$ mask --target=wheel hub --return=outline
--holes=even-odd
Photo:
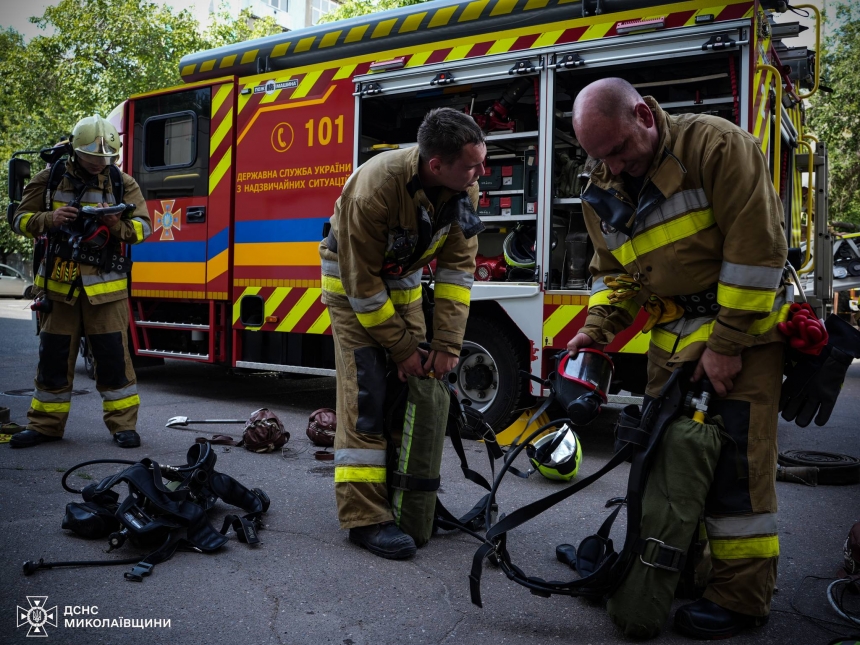
[[[498,387],[498,369],[495,361],[485,348],[473,342],[465,341],[461,353],[460,361],[455,369],[449,376],[450,382],[456,386],[461,401],[466,402],[479,411],[483,412],[491,406],[497,395]]]

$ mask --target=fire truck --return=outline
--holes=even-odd
[[[603,77],[619,75],[670,112],[708,113],[726,118],[754,135],[770,160],[773,183],[783,200],[789,245],[808,298],[822,312],[832,301],[832,253],[814,253],[817,245],[830,243],[827,228],[827,151],[806,128],[803,101],[818,89],[819,63],[814,51],[782,44],[804,28],[797,23],[775,23],[774,13],[788,9],[784,2],[764,0],[695,0],[680,2],[633,0],[440,0],[294,31],[185,56],[179,67],[184,84],[130,97],[109,115],[124,139],[122,165],[140,184],[153,220],[153,235],[132,251],[131,340],[137,357],[184,359],[239,368],[334,376],[334,358],[328,313],[321,301],[318,241],[344,184],[357,166],[387,150],[415,146],[417,128],[428,110],[445,105],[472,114],[487,132],[487,173],[481,180],[479,258],[461,361],[448,378],[463,400],[480,410],[496,429],[506,428],[534,398],[548,394],[520,371],[546,378],[554,357],[583,324],[588,304],[590,247],[579,197],[584,156],[571,125],[572,101],[586,84]],[[648,335],[642,332],[643,314],[608,347],[616,366],[614,391],[644,392]],[[806,13],[820,41],[821,19],[817,9],[810,5],[794,8]],[[506,264],[503,250],[514,242],[525,257]],[[801,178],[807,172],[811,179],[806,203],[802,198]]]

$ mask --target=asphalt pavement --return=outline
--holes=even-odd
[[[45,623],[46,642],[73,643],[217,644],[221,643],[379,645],[407,643],[488,644],[543,642],[598,644],[624,642],[601,607],[571,597],[535,597],[488,564],[483,575],[483,610],[470,603],[468,574],[478,542],[460,533],[436,537],[409,562],[387,562],[351,545],[336,521],[332,463],[316,461],[304,432],[309,414],[319,407],[335,407],[335,384],[332,378],[286,378],[273,374],[236,373],[222,368],[177,361],[139,370],[141,448],[127,451],[115,446],[102,422],[100,398],[79,360],[72,409],[64,440],[20,451],[0,443],[0,643],[26,643],[34,635],[27,616],[39,623],[36,607],[55,608],[56,627]],[[185,429],[164,428],[167,418],[244,418],[262,406],[277,413],[292,435],[284,451],[258,455],[239,448],[217,446],[217,468],[250,487],[264,488],[272,500],[258,548],[239,543],[234,533],[225,549],[210,555],[184,551],[159,566],[142,583],[124,580],[128,566],[42,570],[26,578],[20,565],[26,560],[102,560],[146,554],[128,544],[108,555],[106,540],[87,541],[60,529],[66,503],[81,499],[61,489],[63,471],[87,459],[150,459],[179,466],[196,437],[219,433],[240,436],[241,426],[198,426]],[[860,518],[859,486],[807,486],[778,482],[781,560],[770,623],[731,642],[825,644],[835,633],[848,633],[849,627],[810,621],[798,612],[826,621],[838,621],[825,598],[826,581],[807,577],[833,578],[842,560],[842,547],[849,527]],[[625,464],[584,491],[512,533],[508,544],[515,562],[529,574],[557,580],[572,579],[573,573],[555,560],[554,546],[565,541],[574,544],[595,531],[606,514],[605,500],[623,494],[628,470]],[[10,407],[12,420],[24,425],[38,354],[38,339],[21,300],[0,300],[0,406]],[[805,449],[860,455],[860,361],[850,369],[841,399],[827,427],[802,429],[781,421],[779,433],[780,450]],[[597,422],[579,432],[585,453],[581,473],[595,472],[612,454],[611,428],[618,410],[609,407]],[[447,444],[443,464],[442,500],[455,512],[466,512],[480,496],[482,490],[462,477],[453,450]],[[558,489],[558,485],[537,477],[504,481],[499,500],[502,512],[512,510]],[[120,465],[88,465],[69,479],[78,488],[120,470]],[[466,441],[471,465],[488,476],[489,470],[482,445]],[[670,620],[656,643],[688,642],[672,631]],[[231,508],[220,504],[210,513],[217,529]],[[614,533],[622,541],[623,519]]]

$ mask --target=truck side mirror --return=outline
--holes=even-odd
[[[11,202],[19,202],[22,198],[24,187],[31,177],[31,165],[30,161],[20,158],[13,158],[9,160],[8,175],[8,197]]]

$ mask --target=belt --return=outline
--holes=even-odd
[[[695,294],[673,296],[674,301],[685,311],[684,318],[690,318],[709,316],[714,316],[719,313],[721,306],[717,301],[717,284]]]

